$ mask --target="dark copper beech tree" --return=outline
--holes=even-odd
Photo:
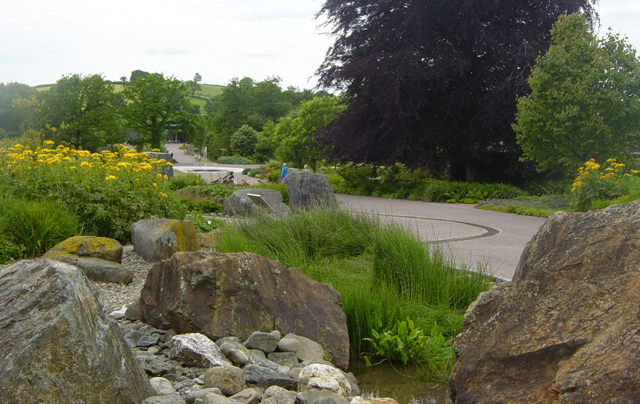
[[[326,0],[317,18],[326,17],[326,24],[335,40],[318,71],[320,87],[342,91],[348,101],[348,107],[343,114],[326,127],[321,134],[331,151],[331,157],[344,160],[382,164],[398,161],[449,173],[450,178],[456,180],[487,180],[515,178],[522,174],[518,158],[522,154],[511,126],[516,113],[516,96],[528,94],[527,78],[536,59],[549,48],[550,30],[560,14],[580,11],[593,18],[592,0]]]

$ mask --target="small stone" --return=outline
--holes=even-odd
[[[300,348],[300,344],[298,340],[291,338],[284,338],[279,341],[277,346],[280,351],[285,352],[297,352]]]
[[[154,345],[158,343],[159,336],[157,334],[154,334],[150,335],[144,335],[136,342],[136,346],[139,347],[148,347]]]
[[[153,355],[157,354],[160,350],[157,346],[153,346],[149,348],[148,348],[146,352],[147,352],[147,355]]]
[[[277,346],[278,340],[274,334],[261,332],[253,332],[244,343],[243,345],[249,349],[258,349],[266,353],[274,352]]]
[[[149,380],[153,391],[155,395],[160,396],[170,395],[175,393],[176,391],[170,381],[164,378],[160,377],[154,377]]]
[[[209,388],[216,387],[226,396],[231,396],[241,391],[246,387],[244,373],[240,368],[230,366],[228,367],[213,367],[206,371],[204,378],[204,385]]]

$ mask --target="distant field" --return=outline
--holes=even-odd
[[[221,94],[224,87],[225,86],[217,85],[205,84],[201,84],[201,90],[199,93],[202,97],[208,99],[214,96]]]

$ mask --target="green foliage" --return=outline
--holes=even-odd
[[[217,158],[217,162],[221,164],[237,164],[241,165],[250,164],[250,160],[246,158],[237,156],[222,156]]]
[[[231,136],[230,141],[231,152],[239,155],[248,157],[253,155],[256,142],[257,142],[257,133],[254,129],[247,125],[243,125]]]
[[[517,140],[524,152],[523,160],[537,162],[537,170],[561,173],[568,177],[572,176],[583,163],[592,158],[602,161],[612,157],[621,159],[629,156],[631,149],[637,146],[640,140],[640,63],[633,48],[622,38],[609,32],[602,40],[590,29],[588,21],[578,13],[567,16],[561,16],[552,30],[552,44],[547,53],[537,61],[528,81],[532,90],[531,94],[518,100],[518,112],[514,128],[517,133]]]
[[[80,234],[81,230],[80,218],[70,210],[63,207],[58,202],[38,201],[29,201],[11,198],[0,199],[0,223],[9,236],[4,242],[6,258],[20,258],[15,256],[23,253],[27,257],[35,257],[39,256],[60,242],[70,237]],[[9,240],[13,242],[14,246],[8,245]]]
[[[120,143],[124,141],[124,132],[120,116],[117,110],[117,98],[113,84],[105,80],[99,75],[94,75],[83,77],[77,74],[62,77],[53,87],[42,93],[44,103],[42,108],[45,138],[77,149],[89,150],[94,152],[110,144]]]
[[[451,338],[462,329],[462,313],[479,293],[489,287],[491,279],[483,275],[453,269],[442,260],[440,254],[424,245],[416,235],[396,225],[384,224],[376,217],[354,214],[339,210],[330,209],[301,212],[285,217],[261,215],[252,220],[234,223],[222,228],[216,248],[221,252],[250,251],[279,261],[289,267],[298,267],[308,276],[318,281],[330,284],[341,293],[343,310],[347,318],[352,354],[357,355],[372,347],[363,338],[373,338],[372,330],[380,324],[394,324],[409,318],[414,319],[416,327],[430,329],[437,323],[437,332]],[[410,287],[403,284],[404,280],[416,283]]]
[[[175,191],[189,186],[204,185],[204,181],[199,175],[191,173],[186,173],[184,174],[177,175],[170,179],[168,183],[168,188]]]
[[[39,93],[36,89],[25,84],[17,83],[0,83],[0,130],[3,134],[0,138],[11,137],[16,137],[22,134],[21,124],[22,120],[18,109],[13,106],[13,101],[17,99],[26,99]]]
[[[165,127],[185,124],[184,130],[191,127],[192,118],[189,113],[190,105],[189,101],[190,91],[186,84],[172,77],[166,77],[158,72],[141,76],[132,80],[126,84],[122,92],[128,102],[122,104],[122,112],[128,121],[129,128],[143,136],[133,141],[136,145],[141,147],[145,143],[150,144],[152,148],[160,148],[165,140]]]
[[[405,320],[396,322],[393,327],[382,332],[372,329],[372,337],[364,339],[370,342],[375,351],[376,355],[392,362],[398,362],[403,364],[414,363],[426,364],[433,370],[431,374],[439,381],[446,381],[455,361],[455,354],[451,346],[453,338],[445,338],[435,325],[431,328],[430,335],[425,335],[421,328],[417,327],[412,319],[408,318]],[[379,330],[383,325],[379,323]]]
[[[131,223],[147,218],[170,218],[183,219],[185,211],[167,188],[165,177],[159,173],[165,164],[164,160],[149,159],[146,154],[132,151],[121,145],[114,152],[88,153],[59,146],[55,149],[40,148],[34,151],[19,144],[6,150],[0,149],[0,194],[31,200],[43,200],[54,201],[72,211],[80,218],[87,234],[109,237],[128,243]],[[54,142],[46,141],[44,145],[49,146]]]
[[[509,184],[490,184],[463,182],[453,182],[429,178],[429,173],[419,169],[409,170],[402,163],[389,166],[374,167],[370,165],[349,163],[342,166],[337,170],[342,181],[334,183],[335,191],[341,193],[413,200],[431,202],[468,203],[475,203],[481,200],[490,199],[510,199],[526,194],[521,190]]]
[[[324,148],[317,139],[316,131],[324,127],[341,113],[345,108],[338,97],[320,97],[301,103],[297,110],[291,115],[280,119],[269,138],[274,143],[278,145],[275,151],[275,156],[280,160],[289,162],[294,166],[300,168],[307,164],[316,170],[317,162],[324,157]]]
[[[187,216],[187,219],[192,221],[198,233],[207,233],[212,231],[225,225],[225,221],[224,220],[209,216],[203,216],[202,211],[194,210],[191,214]]]
[[[631,175],[624,173],[624,164],[618,162],[614,159],[608,159],[604,168],[593,159],[591,159],[578,169],[578,174],[573,183],[572,193],[575,203],[576,210],[585,211],[590,210],[592,201],[597,200],[612,200],[620,197],[629,191],[621,181],[624,175]],[[632,170],[632,174],[637,174],[638,170]]]

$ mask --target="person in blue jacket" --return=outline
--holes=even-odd
[[[283,184],[285,183],[285,178],[287,174],[288,170],[287,164],[285,163],[283,163],[283,167],[281,171],[280,178],[280,183]]]

